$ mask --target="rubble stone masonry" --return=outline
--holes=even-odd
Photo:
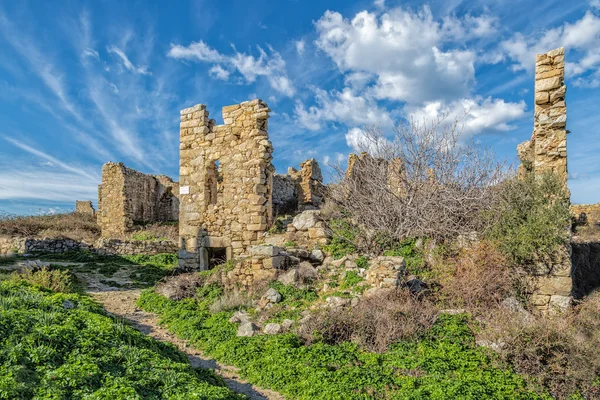
[[[536,55],[535,85],[534,100],[535,104],[534,117],[534,128],[531,140],[521,144],[516,148],[521,162],[518,173],[522,177],[527,173],[538,175],[548,172],[554,172],[566,187],[567,181],[567,136],[566,123],[567,119],[565,98],[566,88],[564,81],[564,48],[559,48],[546,53]],[[541,261],[535,267],[531,277],[532,302],[542,311],[550,311],[567,307],[570,303],[572,287],[571,270],[571,244],[567,244],[550,259]]]
[[[142,173],[127,167],[122,163],[114,163],[110,162],[103,165],[102,170],[102,183],[99,187],[99,198],[98,203],[99,207],[97,220],[102,232],[102,236],[118,238],[135,229],[136,225],[155,222],[177,220],[179,212],[179,202],[177,195],[179,187],[178,183],[163,175],[155,176]]]
[[[91,201],[76,201],[75,208],[75,212],[79,214],[87,214],[92,216],[93,218],[95,215],[95,209],[94,209]]]
[[[260,243],[273,220],[272,194],[274,169],[271,163],[273,147],[268,138],[268,121],[270,109],[263,101],[258,99],[222,108],[224,125],[218,125],[211,119],[205,105],[199,104],[181,111],[180,136],[180,211],[179,224],[180,246],[180,267],[186,269],[208,269],[211,250],[225,251],[227,259],[242,254],[248,246]]]

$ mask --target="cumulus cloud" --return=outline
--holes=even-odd
[[[126,69],[132,72],[143,75],[151,75],[146,66],[135,66],[129,59],[125,52],[115,46],[108,46],[107,49],[108,52],[117,55],[121,60]]]
[[[462,129],[463,139],[465,139],[479,133],[486,132],[499,132],[512,130],[513,128],[510,123],[519,119],[526,115],[526,103],[522,101],[518,103],[514,103],[506,102],[501,99],[484,98],[477,96],[473,98],[456,100],[448,104],[438,101],[430,102],[421,107],[409,107],[405,110],[408,116],[417,121],[435,121],[443,117],[446,123],[452,123],[456,120],[460,120],[459,127]]]
[[[317,130],[322,128],[324,122],[339,122],[348,125],[378,125],[384,127],[389,127],[394,124],[389,112],[385,109],[379,107],[375,101],[364,96],[359,95],[349,88],[346,88],[341,91],[334,90],[330,92],[320,89],[314,88],[316,105],[312,106],[307,109],[301,103],[297,103],[295,109],[296,119],[299,124],[304,127],[311,130]]]
[[[188,60],[213,64],[211,70],[211,74],[219,79],[228,79],[230,74],[236,71],[244,78],[247,83],[252,83],[256,81],[257,77],[265,77],[272,88],[278,92],[287,96],[291,96],[295,94],[295,89],[291,81],[287,76],[286,69],[286,65],[281,55],[269,46],[269,54],[259,46],[258,49],[258,57],[253,55],[239,52],[234,49],[234,53],[230,55],[223,54],[216,50],[211,48],[202,41],[194,42],[187,46],[172,44],[167,56],[172,58]]]
[[[513,62],[513,69],[533,71],[534,67],[535,54],[542,53],[557,47],[564,47],[569,51],[576,51],[568,56],[576,61],[566,62],[566,73],[573,77],[593,71],[597,71],[600,67],[600,17],[589,11],[580,19],[572,23],[565,23],[561,26],[547,30],[538,35],[527,37],[520,33],[515,34],[512,38],[502,42],[502,47],[508,56]],[[579,81],[581,86],[585,79]]]
[[[381,15],[365,11],[359,12],[351,19],[345,19],[340,13],[328,11],[316,22],[318,36],[316,43],[336,64],[343,73],[362,72],[376,76],[372,94],[377,98],[404,101],[408,103],[418,103],[441,99],[452,99],[467,96],[475,80],[474,64],[477,57],[475,51],[467,50],[458,45],[472,38],[489,35],[495,31],[497,23],[495,18],[484,15],[480,16],[448,17],[443,20],[436,20],[427,6],[416,12],[399,8],[391,9]]]

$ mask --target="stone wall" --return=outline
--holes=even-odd
[[[588,225],[600,225],[600,203],[596,204],[583,204],[571,205],[570,209],[572,214],[578,222],[583,222],[584,218]],[[585,217],[582,216],[585,214]]]
[[[95,218],[95,213],[96,213],[91,201],[76,201],[75,208],[75,212],[81,214],[85,214],[90,215]]]
[[[114,163],[110,162],[103,165],[102,170],[102,183],[99,187],[98,216],[98,223],[102,231],[102,237],[120,237],[136,228],[136,225],[155,222],[177,220],[179,207],[178,192],[178,183],[163,175],[155,176],[142,173],[127,167],[122,163]]]
[[[11,237],[3,236],[0,239],[0,255],[5,256],[9,255],[33,253],[37,252],[50,253],[62,253],[68,251],[92,250],[93,246],[89,244],[70,239],[36,238]]]
[[[567,181],[567,154],[566,105],[565,101],[566,89],[564,82],[564,48],[559,48],[544,54],[537,54],[536,59],[534,104],[534,128],[531,140],[520,144],[516,149],[521,162],[518,173],[522,177],[529,172],[538,175],[548,172],[554,173],[566,187]],[[533,303],[542,311],[550,311],[567,307],[570,303],[572,286],[571,271],[571,249],[570,244],[565,244],[551,259],[541,260],[535,266],[531,272],[530,281]]]
[[[287,175],[276,174],[273,179],[273,199],[274,215],[282,215],[321,207],[324,201],[325,191],[321,169],[317,161],[313,158],[305,161],[300,164],[300,171],[289,167]]]
[[[224,125],[218,125],[211,119],[205,105],[200,104],[181,111],[180,138],[180,213],[179,222],[180,244],[180,267],[187,269],[209,269],[210,249],[225,250],[227,259],[242,254],[248,246],[260,243],[273,218],[272,194],[273,186],[272,145],[268,138],[268,121],[270,109],[263,101],[258,99],[222,108]]]
[[[116,239],[110,239],[102,238],[95,242],[94,246],[96,253],[103,255],[125,255],[146,254],[151,255],[165,253],[175,253],[179,250],[177,244],[170,241],[127,241]]]

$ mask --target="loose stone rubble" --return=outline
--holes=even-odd
[[[102,170],[102,183],[99,187],[98,212],[97,222],[101,229],[103,237],[118,238],[134,230],[138,225],[161,221],[173,221],[178,219],[179,207],[178,193],[179,189],[179,184],[168,177],[163,175],[155,176],[142,173],[127,167],[122,163],[114,163],[110,162],[103,165]]]

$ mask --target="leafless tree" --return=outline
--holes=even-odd
[[[489,149],[474,143],[461,141],[461,119],[448,124],[444,117],[434,121],[412,122],[395,127],[392,138],[387,138],[379,127],[364,128],[364,135],[357,145],[360,154],[350,156],[347,170],[341,164],[334,167],[338,176],[338,184],[332,186],[330,197],[341,209],[351,215],[354,222],[368,231],[384,234],[393,239],[403,239],[409,237],[427,237],[442,240],[482,230],[485,222],[481,216],[484,211],[491,209],[496,191],[495,187],[509,172],[504,161],[499,161]]]

